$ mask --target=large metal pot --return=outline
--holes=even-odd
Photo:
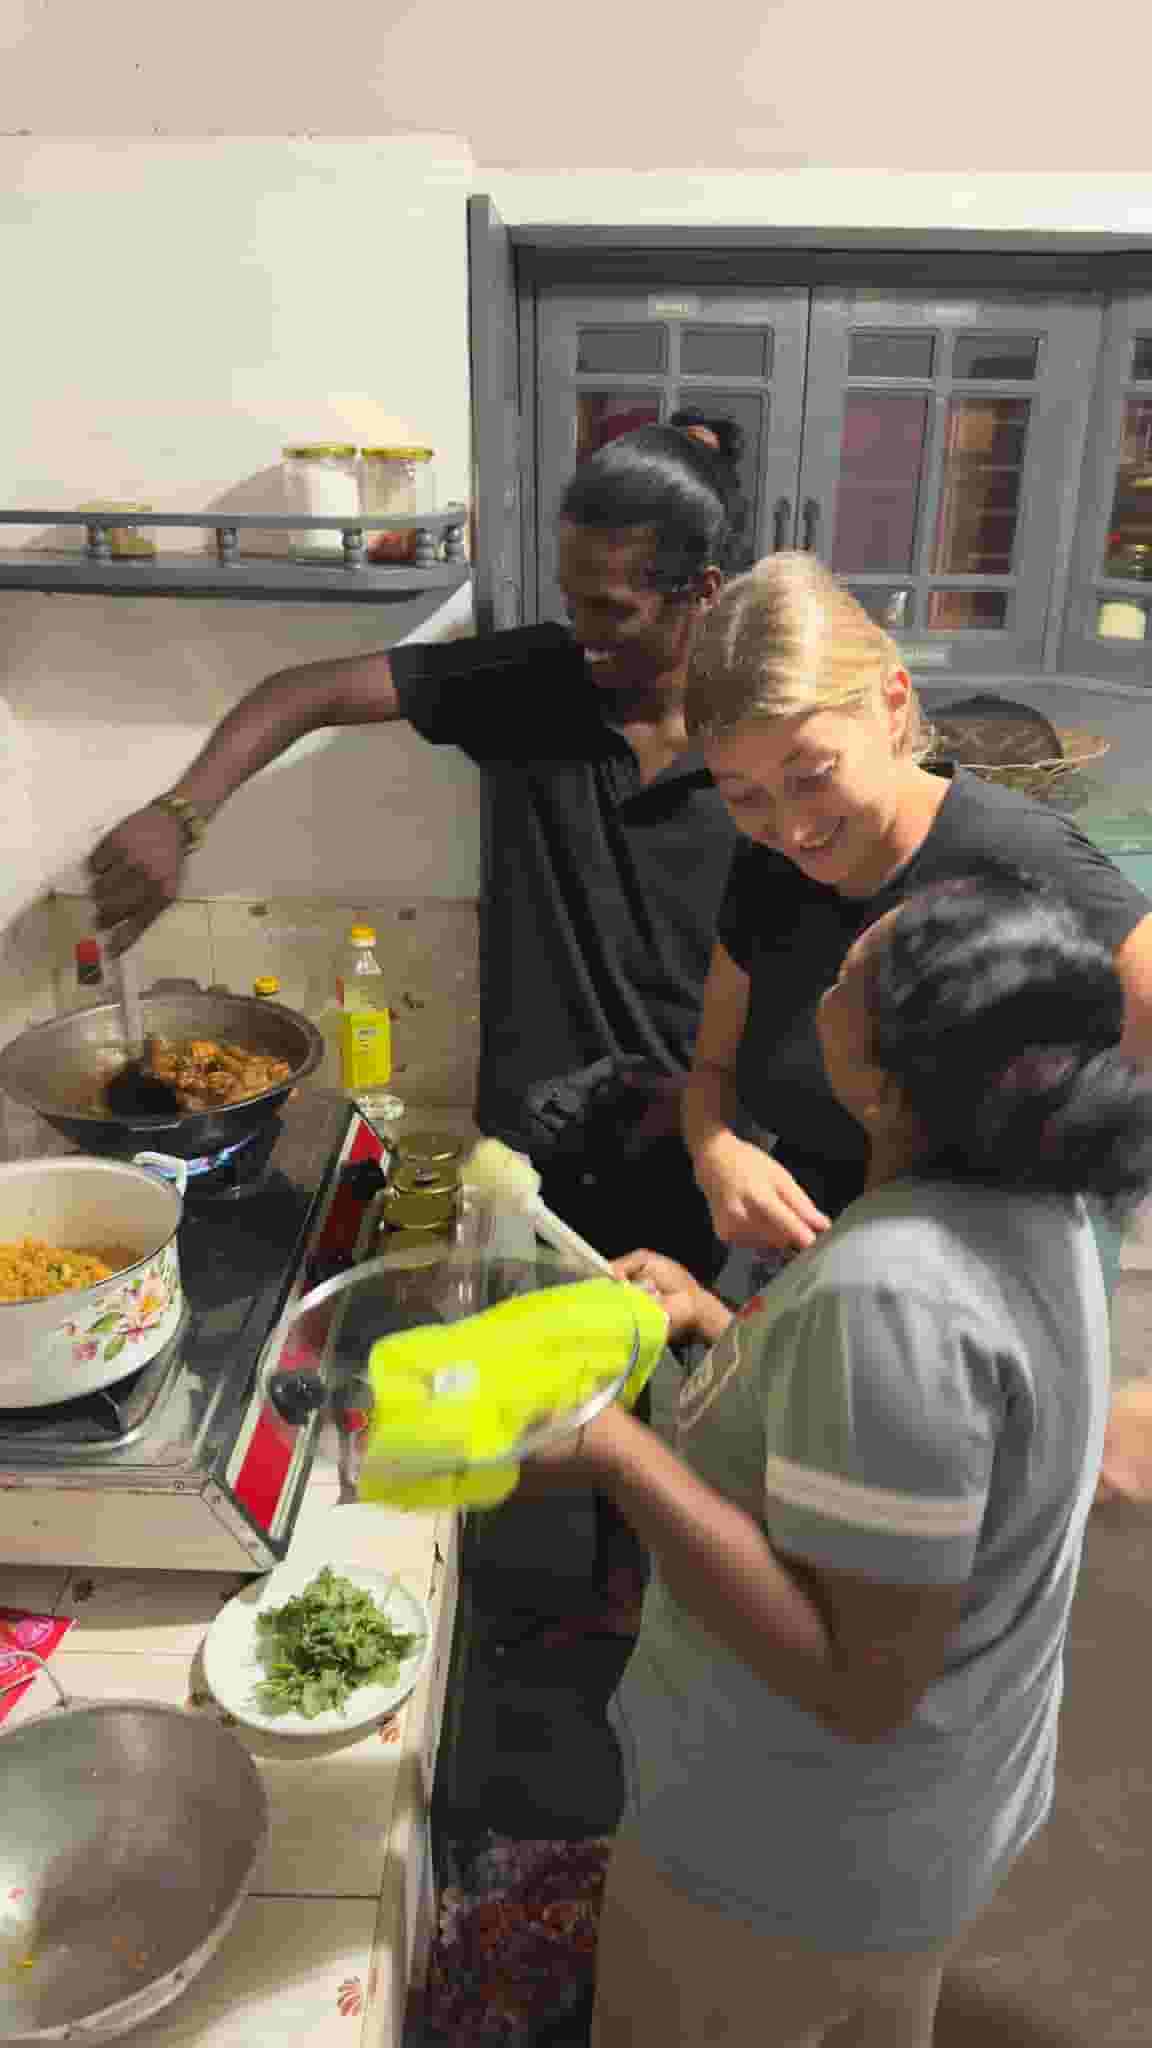
[[[125,1156],[145,1144],[188,1160],[221,1152],[255,1133],[323,1058],[324,1041],[309,1020],[285,1006],[264,1000],[203,991],[193,983],[154,988],[141,998],[144,1033],[173,1040],[214,1039],[286,1060],[292,1070],[287,1080],[260,1095],[237,1103],[163,1119],[113,1117],[100,1109],[101,1086],[125,1062],[120,1004],[102,1004],[29,1028],[0,1052],[0,1087],[87,1152]]]
[[[268,1797],[248,1750],[214,1717],[149,1702],[70,1703],[48,1667],[41,1665],[60,1697],[60,1705],[0,1735],[0,2040],[7,2044],[110,2041],[162,2011],[198,1976],[236,1920],[268,1833]]]
[[[28,1301],[0,1301],[0,1408],[41,1406],[89,1394],[141,1368],[174,1337],[184,1310],[176,1236],[182,1210],[180,1188],[139,1166],[83,1156],[0,1164],[0,1244],[32,1237],[66,1249],[100,1252],[102,1247],[125,1247],[138,1254],[132,1264],[95,1286]]]

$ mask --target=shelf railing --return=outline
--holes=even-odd
[[[463,505],[451,505],[440,512],[408,518],[308,517],[281,513],[167,513],[68,511],[39,508],[0,508],[0,590],[130,597],[238,598],[339,603],[387,602],[460,587],[469,573],[465,542],[467,515]],[[191,553],[167,547],[142,553],[117,551],[113,535],[126,527],[211,532],[216,544]],[[245,551],[246,534],[312,531],[339,533],[340,547],[311,554]],[[82,528],[85,542],[72,548],[34,544],[4,549],[4,528]],[[373,560],[367,551],[371,535],[381,532],[415,534],[409,558]]]
[[[214,531],[219,564],[229,567],[241,559],[240,536],[243,531],[340,531],[345,568],[363,568],[366,557],[365,533],[379,532],[415,532],[416,538],[412,561],[415,568],[433,567],[437,561],[464,562],[465,507],[455,504],[440,513],[408,518],[355,518],[266,513],[231,514],[131,513],[124,511],[104,513],[34,509],[0,509],[0,526],[46,527],[79,526],[86,528],[86,557],[93,562],[154,560],[151,554],[114,555],[112,534],[129,526]]]

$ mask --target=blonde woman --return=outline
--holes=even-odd
[[[1125,1052],[1152,1059],[1152,905],[1065,816],[944,763],[924,765],[929,735],[897,646],[819,561],[806,554],[781,554],[728,584],[700,631],[690,669],[685,718],[746,845],[737,854],[722,911],[684,1110],[684,1133],[719,1236],[733,1246],[776,1255],[806,1248],[863,1189],[866,1159],[864,1135],[832,1095],[820,1061],[815,1008],[859,932],[915,891],[989,857],[1048,878],[1112,954],[1126,995]],[[737,1132],[740,1125],[776,1139],[771,1152]]]

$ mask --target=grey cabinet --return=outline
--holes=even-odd
[[[467,210],[472,447],[473,596],[478,631],[515,627],[523,620],[520,485],[520,393],[518,307],[513,254],[508,230],[487,196],[472,196]]]
[[[946,299],[821,291],[814,293],[800,484],[802,544],[815,548],[897,638],[911,667],[975,676],[1041,667],[1055,597],[1054,576],[1081,465],[1099,339],[1100,313],[1093,304]]]
[[[561,492],[577,461],[623,431],[662,420],[686,406],[730,417],[742,428],[744,441],[737,512],[737,552],[750,562],[775,547],[794,545],[809,321],[808,293],[680,292],[671,288],[645,296],[605,290],[590,296],[543,290],[537,309],[537,395],[539,612],[546,617],[562,616],[563,600],[555,582],[555,514]]]
[[[1061,665],[1070,672],[1138,683],[1152,682],[1152,297],[1113,300],[1107,311],[1080,499]]]
[[[913,669],[980,676],[1041,667],[1057,641],[1100,338],[1101,313],[1093,300],[951,298],[869,291],[702,292],[671,287],[646,295],[608,287],[587,294],[543,285],[538,292],[537,398],[539,610],[550,617],[562,606],[554,578],[554,506],[575,462],[614,435],[690,404],[734,417],[745,432],[742,543],[752,559],[780,547],[808,547],[826,559],[898,638]]]

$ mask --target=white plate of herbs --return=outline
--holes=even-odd
[[[287,1562],[223,1607],[204,1640],[204,1676],[219,1706],[244,1724],[278,1736],[316,1739],[355,1732],[387,1717],[412,1693],[427,1651],[430,1624],[424,1604],[388,1573],[355,1565],[305,1565]]]

